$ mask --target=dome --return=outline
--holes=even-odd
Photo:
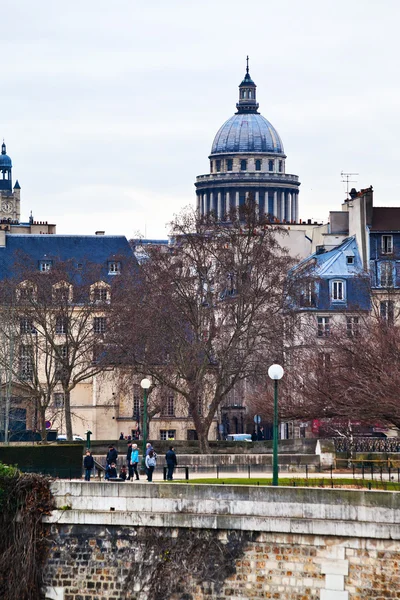
[[[13,167],[12,166],[12,162],[10,157],[6,154],[0,154],[0,168],[4,167],[9,168]]]
[[[215,136],[212,146],[211,154],[240,153],[267,153],[284,154],[283,144],[277,132],[268,120],[258,113],[240,113],[234,115],[224,123]]]

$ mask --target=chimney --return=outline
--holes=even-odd
[[[96,231],[95,234],[97,236],[103,236],[105,235],[105,231]]]

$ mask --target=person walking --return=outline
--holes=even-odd
[[[94,460],[92,455],[90,451],[88,449],[87,451],[83,462],[85,470],[85,481],[90,481],[91,476],[91,472],[94,467]]]
[[[128,469],[128,475],[127,480],[133,479],[133,470],[131,462],[132,448],[132,443],[129,443],[128,445],[126,457],[127,461]]]
[[[148,482],[152,482],[153,473],[156,465],[156,455],[154,451],[150,449],[149,455],[148,453],[145,460],[147,472],[147,480]]]
[[[135,480],[139,480],[138,466],[139,460],[139,453],[137,444],[133,444],[132,447],[130,461],[130,468],[131,470],[129,472],[130,474],[132,469],[132,473],[131,477],[133,481],[133,474],[135,474]]]
[[[173,446],[170,446],[170,447],[165,456],[167,465],[167,480],[173,480],[173,474],[174,470],[177,465],[177,459],[175,451]]]

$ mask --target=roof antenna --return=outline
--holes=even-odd
[[[249,71],[249,56],[247,56],[246,59],[247,64],[246,68],[246,72],[248,75]]]
[[[346,187],[347,201],[349,198],[349,183],[355,183],[358,181],[356,180],[351,180],[350,177],[352,176],[359,175],[359,173],[348,173],[341,171],[341,178],[342,176],[341,182],[342,182],[346,183]]]

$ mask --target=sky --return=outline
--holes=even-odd
[[[195,177],[209,172],[208,157],[216,131],[235,111],[239,85],[245,72],[246,55],[250,55],[250,73],[256,84],[260,111],[279,132],[287,155],[286,171],[300,176],[300,218],[326,221],[330,210],[338,210],[346,194],[341,172],[358,173],[350,178],[357,189],[374,186],[376,206],[400,206],[400,105],[399,36],[400,2],[396,0],[293,0],[254,0],[245,4],[242,0],[155,0],[146,3],[136,0],[70,0],[66,2],[50,0],[1,0],[1,58],[0,134],[13,161],[13,176],[21,185],[21,218],[26,221],[32,209],[34,219],[57,223],[57,233],[91,234],[100,229],[112,234],[166,238],[167,224],[183,207],[195,204]]]

